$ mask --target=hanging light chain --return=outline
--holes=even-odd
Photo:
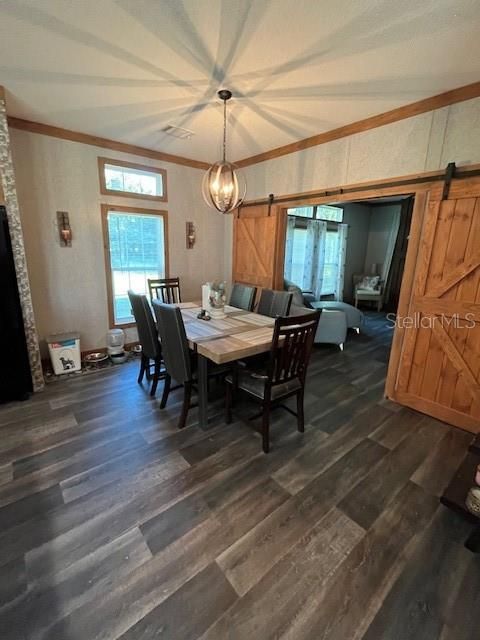
[[[223,162],[227,161],[226,160],[226,128],[227,124],[226,117],[226,107],[227,101],[228,100],[224,99],[224,120],[223,141]]]
[[[244,176],[238,172],[236,166],[226,161],[227,133],[227,102],[232,96],[231,90],[223,89],[217,92],[219,98],[224,102],[223,109],[223,161],[215,163],[208,169],[204,176],[202,184],[202,191],[204,199],[207,205],[223,213],[227,213],[231,211],[242,203],[245,197],[246,189],[246,184]]]

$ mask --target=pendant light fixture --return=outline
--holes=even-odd
[[[228,90],[219,90],[217,95],[224,103],[223,155],[222,161],[214,163],[207,171],[204,177],[202,186],[203,196],[207,205],[223,213],[228,213],[236,208],[243,202],[246,192],[246,182],[242,173],[238,170],[236,166],[226,160],[226,129],[227,125],[226,114],[226,103],[232,97],[232,93]]]

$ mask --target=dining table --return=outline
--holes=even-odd
[[[221,365],[264,352],[269,351],[272,341],[275,319],[267,316],[230,306],[224,306],[225,317],[206,320],[198,318],[201,308],[200,303],[194,302],[177,303],[181,311],[184,322],[189,347],[198,355],[198,392],[199,426],[204,429],[208,423],[208,361]]]

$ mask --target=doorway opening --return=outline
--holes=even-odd
[[[330,311],[323,319],[324,331],[320,327],[317,344],[336,344],[342,349],[347,346],[353,330],[360,334],[367,323],[385,327],[388,336],[392,336],[398,308],[414,202],[413,194],[354,200],[354,201],[292,207],[286,210],[286,231],[284,273],[286,287],[300,293],[304,306]]]

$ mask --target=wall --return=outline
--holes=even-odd
[[[371,208],[369,232],[365,258],[365,264],[364,273],[370,273],[372,264],[377,264],[377,272],[380,276],[382,272],[382,268],[386,255],[392,231],[395,213],[401,209],[401,204],[378,206]]]
[[[278,195],[295,193],[379,179],[444,168],[451,160],[461,166],[480,162],[480,97],[380,127],[275,159],[246,167],[244,171],[247,181],[247,199],[265,198],[270,192]]]
[[[369,234],[371,209],[368,205],[354,203],[344,205],[344,213],[343,222],[349,225],[348,232],[346,253],[344,287],[344,300],[351,303],[353,299],[353,275],[364,273],[364,268]]]
[[[19,295],[33,387],[35,391],[41,390],[44,386],[37,332],[30,285],[27,268],[25,248],[18,200],[16,179],[12,157],[11,141],[7,121],[6,106],[3,87],[0,87],[0,175],[2,199],[5,203],[10,237]]]
[[[138,207],[166,209],[168,213],[170,274],[181,277],[183,299],[200,299],[200,285],[206,281],[225,277],[225,216],[206,208],[201,197],[202,170],[161,162],[23,131],[10,130],[29,273],[38,332],[41,339],[50,333],[74,330],[80,331],[82,349],[95,349],[105,346],[105,334],[109,327],[100,204],[104,203]],[[103,196],[99,193],[97,156],[121,159],[167,169],[169,203],[159,203],[121,197]],[[73,235],[73,247],[60,247],[56,225],[56,210],[69,211]],[[191,251],[185,248],[185,223],[188,219],[194,221],[197,232],[197,243]],[[127,340],[136,340],[136,330],[128,329]]]
[[[278,196],[332,188],[338,186],[442,169],[453,160],[458,166],[480,163],[480,98],[475,98],[400,121],[247,167],[243,169],[247,182],[247,201],[267,197],[271,193]],[[361,253],[361,248],[357,247],[357,256],[345,276],[345,300],[351,297],[350,283],[352,270],[356,271],[360,263],[356,261]],[[225,241],[226,261],[231,252],[232,236],[227,228]]]

